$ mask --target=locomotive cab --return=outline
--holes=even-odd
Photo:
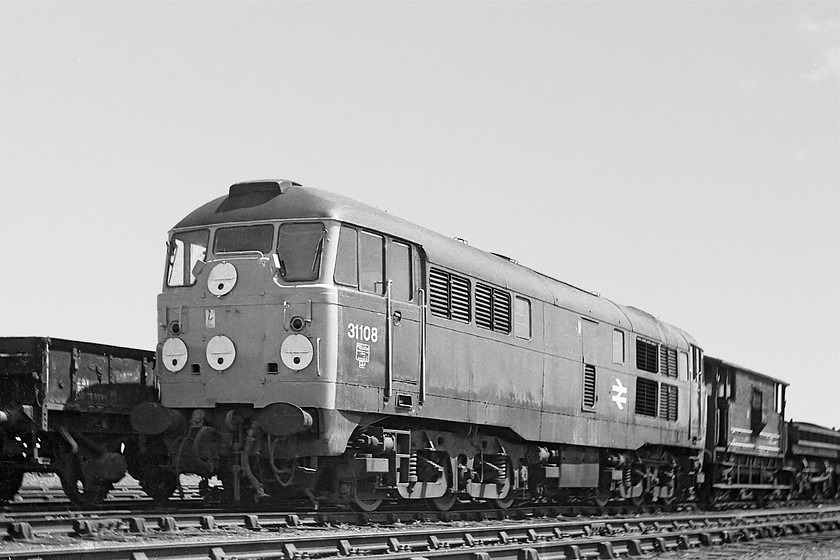
[[[213,211],[198,211],[181,222],[169,235],[163,293],[158,297],[161,401],[136,408],[132,417],[134,428],[146,435],[152,464],[168,462],[166,470],[154,467],[141,478],[145,488],[159,498],[169,494],[177,482],[175,471],[219,476],[238,488],[239,480],[229,480],[241,472],[261,496],[266,483],[286,488],[296,473],[304,477],[318,469],[314,457],[343,455],[353,431],[367,413],[415,415],[423,400],[421,323],[420,250],[410,243],[342,218],[335,208],[311,211],[305,192],[288,193],[285,183],[234,184],[228,197],[213,202]],[[267,470],[275,475],[265,482],[252,467],[257,455],[268,458]],[[272,214],[255,217],[268,204]],[[238,453],[242,458],[232,463],[226,459]]]

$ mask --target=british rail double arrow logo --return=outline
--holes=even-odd
[[[628,388],[623,385],[620,379],[616,378],[616,383],[611,388],[615,394],[612,394],[611,399],[618,406],[619,410],[624,410],[624,406],[627,402],[626,393],[627,395]]]

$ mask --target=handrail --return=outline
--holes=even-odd
[[[421,288],[418,291],[420,306],[420,368],[419,389],[418,404],[422,406],[424,404],[426,396],[426,305],[425,290]]]
[[[392,396],[393,390],[393,334],[392,311],[392,303],[391,292],[392,280],[388,279],[385,286],[386,306],[386,376],[384,392],[384,402],[388,402]]]

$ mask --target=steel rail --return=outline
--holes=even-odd
[[[640,555],[649,552],[710,545],[747,539],[823,531],[840,530],[840,507],[790,511],[761,511],[603,520],[533,520],[454,527],[431,523],[408,528],[404,525],[361,532],[356,528],[338,527],[307,531],[289,521],[250,516],[244,524],[249,531],[229,532],[230,528],[205,517],[203,528],[179,527],[172,518],[163,518],[155,530],[136,524],[128,529],[142,536],[139,541],[129,544],[108,544],[105,539],[115,537],[110,533],[94,539],[88,538],[77,544],[46,548],[40,547],[38,538],[32,538],[32,547],[0,548],[0,558],[11,559],[39,557],[43,559],[72,558],[82,553],[91,560],[143,559],[242,558],[281,558],[285,560],[319,559],[385,555],[390,560],[406,560],[419,557],[473,560],[530,560],[591,557],[614,558],[616,554]],[[107,523],[101,528],[86,527],[86,537],[97,537],[97,532],[125,530]],[[124,533],[116,538],[127,540]]]

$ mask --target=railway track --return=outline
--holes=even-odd
[[[66,496],[57,477],[51,474],[39,475],[29,473],[26,477],[23,485],[13,499],[6,503],[0,502],[0,513],[31,512],[41,512],[48,514],[57,507],[62,507],[78,509]],[[144,492],[137,481],[127,476],[111,490],[106,497],[101,509],[136,508],[140,504],[152,504],[153,500]],[[201,500],[197,477],[184,476],[182,482],[182,492],[176,491],[170,499],[173,504],[188,504]]]
[[[492,518],[489,512],[472,512],[483,521],[427,521],[424,513],[382,513],[390,518],[380,518],[373,514],[320,514],[310,517],[280,512],[251,514],[217,512],[170,515],[166,514],[80,517],[69,520],[52,520],[41,525],[15,520],[6,527],[13,540],[0,544],[0,559],[51,559],[79,557],[108,560],[122,559],[249,558],[280,558],[284,560],[339,559],[354,556],[381,556],[391,560],[434,558],[474,560],[529,560],[575,558],[614,558],[619,555],[639,555],[717,545],[761,538],[795,538],[799,535],[840,533],[840,506],[821,508],[702,513],[696,512],[650,516],[569,519],[556,517]]]
[[[746,540],[723,544],[713,549],[705,550],[690,549],[686,550],[678,550],[658,555],[655,560],[731,560],[737,558],[749,558],[749,560],[837,560],[840,556],[840,531],[828,531],[778,537],[770,539]]]

